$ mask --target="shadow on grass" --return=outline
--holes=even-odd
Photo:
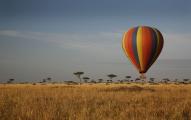
[[[73,86],[52,86],[54,87],[50,87],[54,89],[55,88],[65,88],[63,89],[68,88],[77,88]]]
[[[154,89],[146,87],[134,86],[119,86],[121,87],[116,87],[104,89],[103,91],[108,92],[119,92],[123,91],[136,92],[147,91],[152,92],[156,91]]]

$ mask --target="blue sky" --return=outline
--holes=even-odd
[[[159,59],[191,59],[190,51],[191,25],[190,23],[191,19],[191,2],[188,0],[146,0],[142,1],[134,0],[16,0],[1,0],[0,3],[0,74],[0,81],[5,81],[10,78],[15,78],[19,81],[38,81],[49,75],[59,81],[75,79],[72,75],[73,72],[78,71],[83,71],[87,73],[87,76],[93,76],[95,80],[96,78],[105,76],[109,73],[114,73],[123,75],[136,73],[133,67],[125,57],[121,47],[121,40],[123,32],[128,30],[131,26],[146,25],[156,27],[161,31],[165,39],[165,46]],[[126,65],[128,67],[122,67]]]

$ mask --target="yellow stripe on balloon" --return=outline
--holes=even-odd
[[[143,65],[143,54],[142,49],[143,51],[142,46],[143,48],[142,44],[143,46],[142,41],[142,27],[139,27],[137,33],[137,40],[136,38],[137,42],[137,48],[138,56],[140,64],[140,68],[142,72],[144,70]]]
[[[122,47],[126,55],[130,60],[131,61],[130,57],[129,56],[127,51],[126,50],[127,44],[126,46],[125,41],[127,36],[127,32],[125,32],[123,36]]]
[[[127,32],[125,32],[123,36],[122,45],[122,47],[126,55],[127,56],[128,56],[127,52],[125,48],[125,39]]]

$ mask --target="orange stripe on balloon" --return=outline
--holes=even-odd
[[[143,58],[142,57],[143,64],[142,62],[143,66],[143,72],[146,72],[147,68],[149,64],[150,57],[153,57],[151,56],[152,50],[152,38],[153,40],[151,28],[146,27],[142,27],[142,42],[143,40],[144,44],[142,44],[142,52],[143,56],[142,54]]]

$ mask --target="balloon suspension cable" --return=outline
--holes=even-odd
[[[147,82],[146,79],[146,75],[144,73],[140,73],[141,75],[140,74],[140,78],[143,82]]]

